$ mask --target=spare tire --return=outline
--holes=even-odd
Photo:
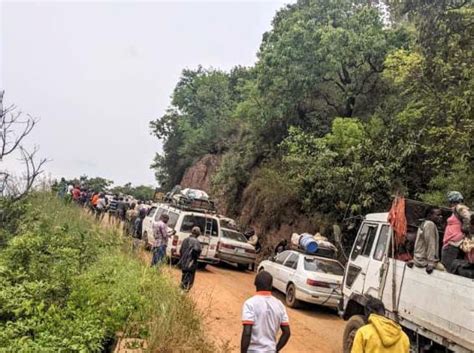
[[[351,353],[351,351],[353,343],[356,333],[358,329],[366,324],[364,318],[364,316],[360,315],[353,315],[348,321],[345,327],[343,335],[343,352],[346,353]]]

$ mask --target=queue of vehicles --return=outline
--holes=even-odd
[[[409,268],[405,262],[396,258],[393,251],[394,233],[387,220],[388,213],[368,214],[360,226],[346,266],[334,259],[307,253],[298,249],[287,250],[260,263],[257,270],[267,270],[274,278],[273,287],[285,294],[286,305],[297,308],[302,301],[338,309],[341,317],[348,321],[343,336],[344,353],[350,352],[355,333],[364,323],[364,307],[368,294],[383,301],[387,311],[387,316],[398,322],[409,336],[411,341],[411,352],[421,353],[430,352],[445,352],[463,353],[474,352],[474,280],[439,271],[429,275],[421,269]],[[193,226],[199,226],[203,232],[199,239],[204,247],[199,261],[203,266],[223,261],[233,263],[243,270],[256,261],[255,249],[237,229],[233,220],[219,215],[210,209],[174,203],[159,203],[150,207],[143,224],[143,239],[151,245],[153,241],[153,225],[164,213],[169,215],[168,227],[171,235],[167,250],[168,258],[178,260],[181,243],[190,233]]]
[[[234,223],[231,219],[217,214],[209,204],[205,202],[189,202],[188,204],[168,203],[160,203],[152,205],[148,210],[147,214],[143,222],[142,237],[149,247],[154,242],[153,232],[153,227],[160,219],[161,215],[166,214],[170,217],[167,225],[170,236],[167,248],[167,256],[172,262],[176,262],[179,258],[181,245],[184,239],[189,236],[193,227],[197,226],[201,229],[202,235],[197,238],[201,242],[202,250],[198,263],[202,269],[208,264],[215,264],[222,261],[236,264],[239,269],[244,270],[256,261],[256,252],[254,246],[248,244],[244,235],[236,229]]]

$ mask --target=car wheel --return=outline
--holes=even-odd
[[[353,315],[348,321],[345,327],[343,335],[343,352],[345,353],[349,353],[351,352],[353,343],[357,330],[364,325],[365,325],[365,321],[363,316],[361,315]]]
[[[296,298],[296,288],[294,284],[292,283],[290,283],[287,288],[286,292],[286,296],[285,300],[287,305],[292,308],[296,308],[300,305],[300,301],[297,299]]]

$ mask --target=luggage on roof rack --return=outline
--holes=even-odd
[[[330,242],[324,237],[316,235],[314,236],[308,233],[296,234],[298,233],[293,233],[291,239],[291,244],[293,249],[304,253],[310,255],[314,255],[329,258],[336,258],[337,248]]]
[[[207,194],[203,191],[195,189],[186,189],[182,190],[180,186],[178,185],[173,188],[171,192],[167,193],[165,198],[165,202],[180,209],[184,210],[200,212],[206,213],[210,212],[213,213],[217,213],[214,202],[210,200]]]
[[[201,199],[191,199],[184,196],[178,195],[177,197],[173,197],[170,204],[176,207],[184,210],[188,210],[202,212],[210,212],[215,213],[217,212],[213,201]]]

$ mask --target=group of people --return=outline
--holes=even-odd
[[[79,205],[88,209],[95,213],[98,217],[102,217],[106,211],[109,203],[106,197],[105,193],[96,191],[83,187],[79,185],[68,185],[62,190],[60,190],[59,195],[65,198],[66,202],[74,202]]]
[[[407,266],[425,268],[427,273],[431,274],[435,269],[451,273],[470,278],[474,278],[474,243],[471,234],[474,228],[473,224],[474,220],[469,209],[464,203],[464,199],[461,193],[453,191],[448,193],[448,201],[452,210],[452,214],[448,219],[442,240],[440,239],[438,229],[442,223],[442,213],[441,209],[432,207],[427,210],[424,220],[417,233],[414,247],[413,260],[409,262]]]
[[[180,250],[180,258],[177,266],[182,270],[181,287],[185,291],[189,291],[194,284],[195,274],[198,267],[198,259],[201,253],[202,249],[200,241],[197,239],[201,234],[201,230],[198,226],[194,226],[191,231],[191,234],[182,242]],[[152,256],[151,265],[152,267],[164,262],[166,257],[166,251],[169,237],[168,226],[169,216],[166,214],[162,214],[159,221],[153,225],[153,230],[154,242],[152,246]]]
[[[473,225],[469,208],[465,206],[463,197],[458,191],[448,192],[448,200],[453,213],[447,220],[443,239],[440,239],[438,230],[442,222],[442,209],[432,207],[427,210],[424,221],[417,232],[412,260],[408,262],[408,266],[425,268],[428,275],[435,270],[440,270],[474,279],[474,246],[471,236]],[[242,321],[241,352],[278,352],[287,344],[291,335],[288,316],[285,306],[271,294],[273,277],[266,271],[260,271],[255,278],[256,294],[245,302],[242,309]],[[365,309],[365,324],[356,332],[351,353],[408,353],[410,345],[408,337],[397,323],[385,317],[385,308],[380,300],[369,297]],[[83,206],[88,207],[100,218],[107,210],[112,220],[122,220],[134,238],[141,239],[143,221],[148,209],[139,202],[129,202],[122,197],[115,196],[109,201],[105,194],[70,185],[65,192],[64,196]],[[189,291],[193,285],[200,255],[202,250],[200,242],[197,238],[201,235],[201,229],[194,225],[189,236],[181,245],[178,266],[182,270],[181,287],[184,291]],[[168,227],[169,215],[163,214],[158,222],[153,225],[153,241],[151,266],[155,266],[165,261],[169,235]],[[261,244],[255,230],[251,229],[244,233],[249,243],[255,246],[258,253],[261,249]],[[282,240],[275,248],[275,255],[288,249],[289,245],[287,240]]]
[[[62,180],[60,185],[64,185],[58,191],[58,195],[66,200],[66,202],[73,202],[87,209],[96,216],[99,220],[103,219],[105,212],[109,214],[110,222],[115,223],[118,221],[122,221],[126,233],[137,239],[141,239],[143,221],[147,213],[148,207],[141,201],[133,201],[127,198],[117,195],[108,198],[104,192],[100,192],[78,185],[67,184]]]

